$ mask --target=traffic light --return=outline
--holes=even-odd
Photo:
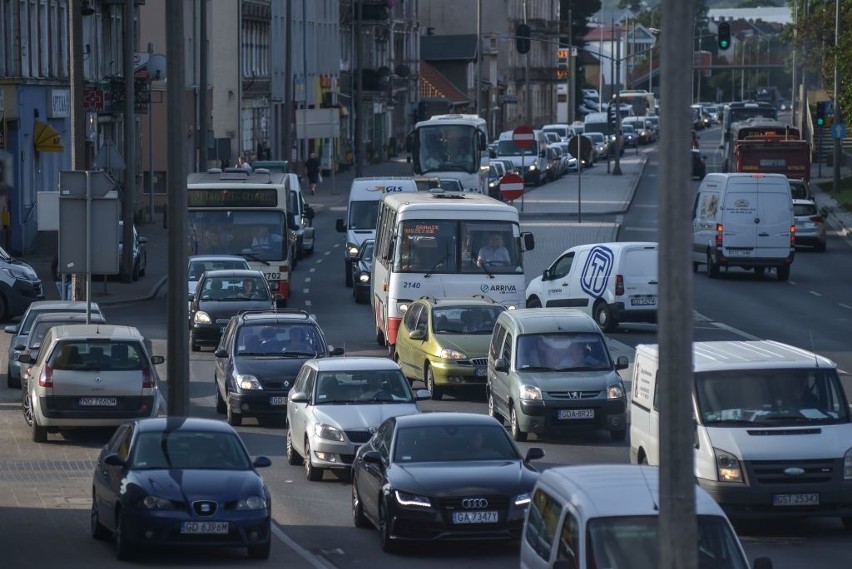
[[[530,48],[530,44],[531,30],[529,26],[525,24],[518,24],[516,28],[516,48],[518,53],[525,54],[529,52]]]
[[[824,102],[816,102],[816,123],[817,127],[821,127],[825,126],[826,122],[826,108],[827,104],[823,101]]]
[[[720,50],[727,50],[731,45],[731,28],[729,22],[724,21],[719,23],[718,28],[718,46]]]
[[[569,49],[565,48],[560,48],[557,52],[557,78],[567,78],[569,74]]]
[[[607,111],[608,121],[611,128],[615,129],[617,126],[617,109],[614,104],[610,103],[608,106]]]

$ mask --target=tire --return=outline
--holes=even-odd
[[[303,464],[303,460],[301,456],[296,452],[292,445],[291,432],[289,429],[286,438],[285,450],[288,464],[295,466],[300,466]]]
[[[104,525],[100,523],[97,509],[95,496],[93,490],[92,504],[90,522],[90,530],[92,538],[99,541],[103,541],[112,537],[111,533]]]
[[[234,413],[230,404],[230,401],[226,401],[226,405],[227,423],[232,426],[241,426],[242,422],[242,414]]]
[[[139,275],[140,277],[144,277],[146,273],[146,269],[147,259],[145,259],[145,260],[141,265],[139,269]]]
[[[510,408],[510,423],[512,438],[517,442],[525,442],[528,436],[527,433],[522,431],[520,427],[515,409],[514,404]]]
[[[709,278],[714,279],[719,276],[719,265],[713,261],[712,255],[708,251],[706,262],[707,270],[707,274]]]
[[[380,500],[379,505],[379,532],[381,549],[386,553],[393,553],[398,550],[398,546],[396,542],[391,539],[388,524],[387,508],[383,500]]]
[[[216,408],[216,412],[219,414],[226,414],[227,410],[227,404],[225,400],[222,396],[220,391],[218,387],[218,382],[214,376],[214,385]]]
[[[783,282],[788,280],[790,275],[790,264],[783,264],[785,265],[778,266],[776,271],[777,273],[777,280]]]
[[[496,409],[494,402],[493,395],[489,388],[487,396],[488,410],[488,415],[495,419],[502,424],[504,423],[504,419],[502,415]]]
[[[542,306],[541,302],[538,297],[534,296],[531,296],[528,300],[527,298],[526,307],[529,308],[541,308]]]
[[[345,262],[345,283],[346,287],[353,287],[353,281],[351,264],[347,259]]]
[[[310,481],[318,481],[322,480],[324,469],[314,467],[311,460],[310,443],[306,438],[305,443],[305,447],[304,465],[306,478]]]
[[[5,321],[8,317],[8,304],[6,298],[0,293],[0,320]]]
[[[627,433],[627,428],[624,429],[615,430],[610,432],[612,440],[615,441],[625,441]]]
[[[352,509],[353,523],[356,528],[366,528],[370,526],[370,524],[363,511],[363,506],[359,497],[356,485],[353,478],[352,489],[352,496],[351,501]]]
[[[135,264],[131,274],[131,281],[134,282],[138,281],[140,277],[139,268]]]
[[[433,372],[430,365],[426,364],[425,380],[426,388],[431,392],[433,400],[441,400],[443,397],[443,389],[436,386]]]
[[[247,556],[252,559],[264,560],[269,558],[271,550],[271,537],[261,544],[251,545],[247,547]],[[269,535],[272,532],[268,531]]]
[[[603,332],[609,332],[617,329],[618,323],[614,317],[608,304],[603,301],[599,301],[594,305],[593,312],[593,317]]]
[[[128,542],[125,536],[125,524],[126,524],[123,512],[120,510],[116,515],[115,534],[114,532],[115,538],[116,558],[121,561],[125,561],[130,560],[135,557],[136,549],[132,543]]]

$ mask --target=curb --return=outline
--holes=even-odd
[[[162,287],[168,282],[168,276],[164,275],[157,281],[146,295],[139,297],[123,299],[111,299],[109,300],[97,301],[99,306],[114,306],[128,304],[150,300],[158,296]]]
[[[852,220],[849,213],[838,204],[836,200],[827,193],[820,191],[814,193],[815,200],[819,207],[824,207],[829,210],[826,219],[826,223],[848,246],[852,247]]]

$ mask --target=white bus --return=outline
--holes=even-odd
[[[465,191],[487,194],[487,184],[489,161],[487,150],[488,146],[487,124],[485,120],[477,115],[465,114],[452,114],[448,115],[436,115],[427,120],[418,122],[407,138],[407,150],[411,155],[414,175],[458,180]]]
[[[526,282],[522,252],[534,249],[533,234],[520,231],[518,211],[515,207],[476,193],[433,191],[385,195],[380,206],[372,273],[372,306],[375,318],[377,343],[389,346],[392,353],[402,317],[412,301],[423,296],[440,298],[483,294],[506,306],[523,307]],[[504,247],[500,261],[484,259],[486,246],[492,245],[492,237],[497,244],[495,248]]]
[[[655,110],[656,102],[653,93],[643,90],[622,90],[619,94],[619,98],[622,105],[630,105],[633,109],[634,116],[643,116],[655,114]],[[613,103],[615,99],[613,96]]]
[[[279,307],[285,307],[290,294],[290,273],[295,264],[296,240],[292,222],[288,222],[291,176],[262,169],[251,172],[239,169],[214,169],[188,175],[187,198],[188,204],[187,255],[214,254],[238,255],[246,259],[252,269],[259,270],[265,274]]]

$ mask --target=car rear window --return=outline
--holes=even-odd
[[[794,204],[793,208],[795,216],[813,216],[817,215],[817,209],[815,204],[811,203],[805,204]]]
[[[55,370],[87,370],[110,371],[126,371],[141,370],[147,366],[147,359],[144,354],[144,350],[140,343],[135,341],[93,340],[70,340],[58,343],[51,354],[48,365]]]

